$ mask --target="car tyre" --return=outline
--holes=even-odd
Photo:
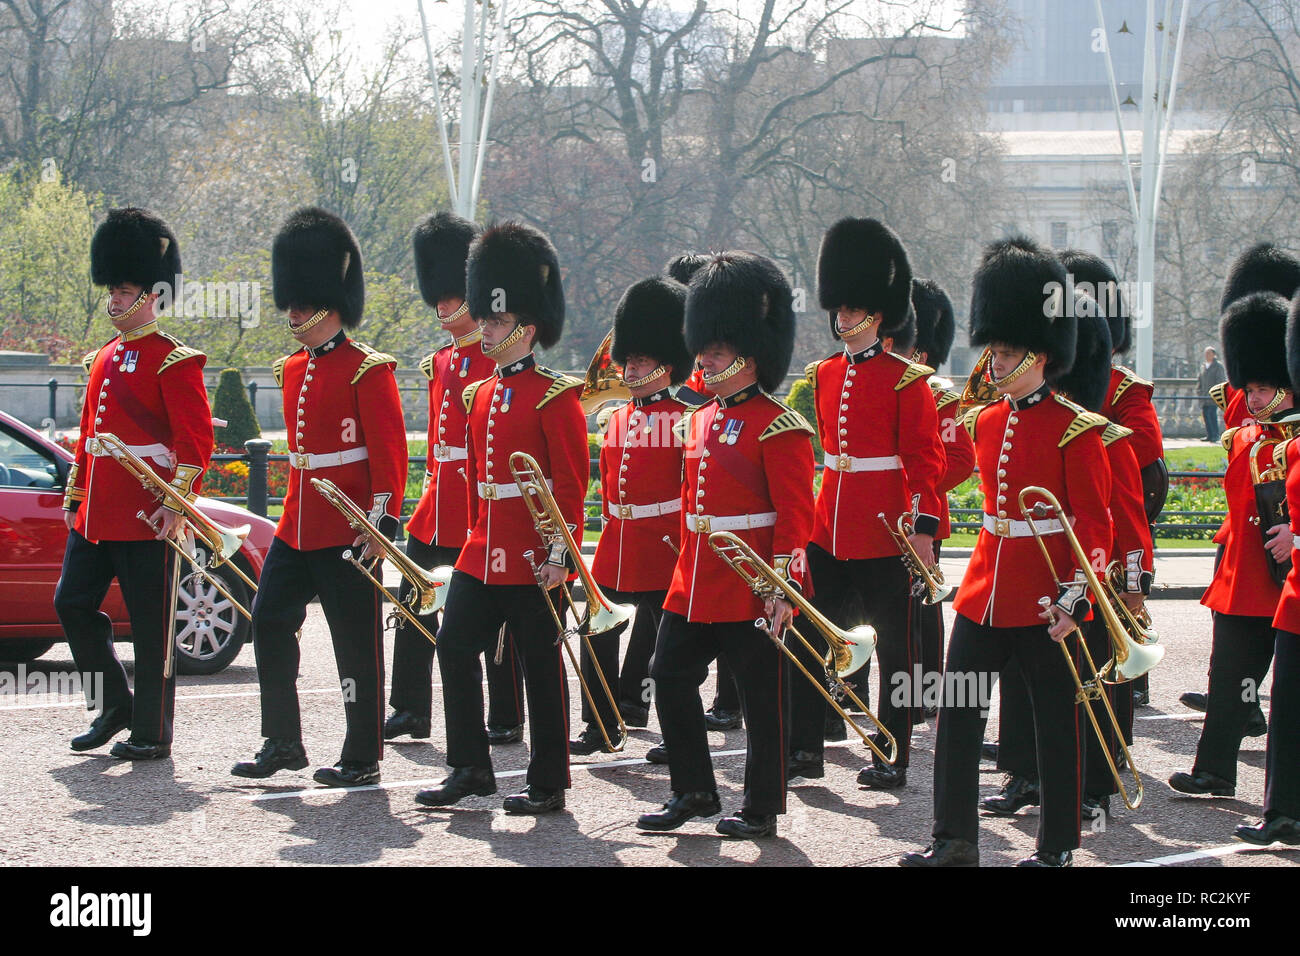
[[[179,674],[196,675],[215,674],[225,669],[240,652],[250,633],[250,622],[213,585],[192,569],[183,565],[178,597],[175,633],[177,670]],[[237,602],[251,610],[251,598],[248,587],[225,565],[208,571]],[[200,563],[206,562],[207,552],[201,547],[197,549]]]

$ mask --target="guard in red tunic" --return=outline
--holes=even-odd
[[[812,531],[812,428],[802,416],[769,396],[782,383],[792,355],[795,329],[790,285],[773,261],[745,251],[714,255],[692,278],[686,301],[685,335],[688,348],[695,353],[715,398],[682,420],[686,468],[682,489],[681,549],[666,600],[652,669],[656,706],[670,760],[672,796],[661,811],[642,814],[637,826],[652,831],[674,830],[693,817],[708,817],[720,812],[699,689],[714,658],[725,654],[738,682],[747,733],[744,802],[739,812],[718,822],[717,832],[742,839],[775,836],[778,815],[785,810],[787,666],[782,652],[753,626],[756,618],[767,617],[773,634],[781,634],[792,612],[785,600],[760,601],[709,544],[710,534],[728,530],[741,538],[784,579],[803,581],[803,549]]]
[[[1257,705],[1257,695],[1243,693],[1243,687],[1258,687],[1269,669],[1274,649],[1273,620],[1282,592],[1272,577],[1260,528],[1251,467],[1264,472],[1272,463],[1276,444],[1292,435],[1286,412],[1294,406],[1285,355],[1285,325],[1289,301],[1272,291],[1251,291],[1227,305],[1219,325],[1225,365],[1232,387],[1243,390],[1252,422],[1224,432],[1228,461],[1224,482],[1228,508],[1222,556],[1201,602],[1214,612],[1206,718],[1192,771],[1172,774],[1169,785],[1182,793],[1232,796],[1235,792],[1237,761],[1241,741]],[[1300,286],[1300,261],[1271,246],[1257,246],[1246,252],[1233,268],[1235,290]],[[1281,561],[1290,554],[1281,524],[1270,530],[1269,550]]]
[[[911,305],[911,272],[905,250],[894,232],[877,220],[845,218],[831,226],[823,240],[817,265],[820,306],[828,311],[831,335],[845,344],[840,354],[808,366],[805,375],[813,386],[817,423],[825,464],[808,555],[814,605],[834,623],[846,628],[852,603],[860,601],[866,623],[875,627],[880,667],[878,717],[898,743],[898,757],[892,766],[876,759],[859,773],[858,782],[869,787],[894,789],[906,784],[913,707],[920,704],[920,688],[913,687],[921,651],[909,625],[911,580],[890,532],[901,514],[914,514],[913,546],[928,564],[934,564],[933,540],[943,508],[940,485],[946,464],[934,397],[927,380],[934,370],[886,351],[881,340],[904,330]],[[827,702],[808,681],[792,685],[790,776],[822,777]],[[797,652],[811,666],[818,664],[801,644]],[[809,640],[825,654],[825,641],[820,635]]]
[[[960,394],[949,380],[936,374],[929,377],[929,384],[935,399],[940,440],[943,444],[946,460],[945,470],[939,485],[939,525],[934,544],[935,560],[939,559],[941,542],[951,535],[948,493],[971,476],[975,463],[974,445],[958,414]],[[937,368],[946,363],[955,337],[955,319],[950,299],[938,284],[929,279],[914,279],[912,289],[915,337],[897,343],[894,350],[902,357],[919,364]],[[941,604],[926,605],[914,598],[913,611],[919,605],[921,632],[921,660],[923,674],[943,674],[944,621]],[[934,717],[938,706],[927,701],[923,709],[924,716]]]
[[[160,331],[154,311],[160,294],[171,294],[172,283],[182,270],[177,239],[165,223],[147,210],[130,208],[112,209],[91,240],[92,281],[109,289],[108,315],[119,335],[83,359],[88,378],[75,459],[67,479],[63,506],[69,535],[54,605],[87,690],[102,687],[102,700],[88,691],[87,709],[102,708],[88,732],[71,740],[74,751],[98,748],[129,727],[130,737],[113,745],[111,756],[127,759],[167,758],[172,745],[175,679],[163,675],[176,552],[162,539],[181,533],[182,515],[161,503],[98,442],[96,435],[112,433],[188,501],[196,499],[213,447],[211,414],[202,373],[206,356]],[[110,623],[99,607],[116,576],[130,617],[135,659],[135,696],[114,650]]]
[[[1057,642],[1062,641],[1077,660],[1076,622],[1082,625],[1090,612],[1090,596],[1061,524],[1069,520],[1085,554],[1110,553],[1109,474],[1102,437],[1107,421],[1054,393],[1050,384],[1072,368],[1076,339],[1076,320],[1063,301],[1066,271],[1057,258],[1027,238],[1018,237],[991,244],[974,278],[971,303],[971,344],[989,346],[989,379],[1004,397],[968,413],[985,499],[984,524],[954,605],[956,619],[950,640],[936,747],[933,842],[926,850],[903,856],[904,866],[969,866],[978,864],[978,791],[980,750],[993,678],[1015,662],[1029,685],[1043,800],[1036,851],[1021,866],[1067,866],[1079,841],[1083,728],[1075,698],[1075,685]],[[1066,514],[1036,520],[1061,585],[1059,589],[1019,508],[1019,493],[1028,486],[1043,486],[1058,498]],[[1045,610],[1039,597],[1056,598]]]
[[[1263,818],[1256,824],[1241,824],[1235,828],[1234,837],[1248,843],[1264,846],[1279,842],[1290,845],[1300,845],[1300,732],[1300,553],[1296,548],[1296,538],[1291,527],[1279,525],[1276,540],[1281,545],[1291,542],[1291,565],[1273,621],[1275,632],[1272,685],[1265,767],[1266,773]],[[1291,516],[1300,515],[1300,442],[1292,438],[1275,448],[1274,461],[1285,468],[1288,510]],[[1286,339],[1289,376],[1293,384],[1300,380],[1300,296],[1291,302],[1287,323]]]
[[[669,386],[681,384],[693,364],[682,333],[686,286],[670,278],[654,277],[633,284],[622,297],[615,312],[611,356],[621,367],[633,400],[615,411],[607,422],[598,459],[605,523],[592,566],[593,578],[610,601],[633,604],[637,608],[620,674],[618,651],[623,626],[591,638],[602,673],[617,696],[626,725],[645,727],[653,691],[648,668],[675,563],[680,525],[683,446],[675,428],[689,407],[673,396]],[[582,709],[587,728],[569,745],[572,754],[589,754],[606,748],[585,696]],[[581,665],[607,733],[618,724],[594,673],[584,641]]]
[[[261,694],[263,747],[253,760],[234,765],[233,775],[260,779],[281,770],[307,766],[296,686],[300,656],[297,634],[305,619],[308,602],[318,597],[329,627],[343,693],[347,730],[338,764],[317,769],[313,779],[328,786],[358,786],[379,782],[382,755],[383,693],[381,594],[343,554],[350,549],[365,563],[376,556],[378,544],[360,536],[310,482],[311,477],[329,480],[362,509],[385,538],[396,538],[406,483],[407,457],[404,423],[394,372],[395,359],[349,338],[345,330],[357,326],[364,308],[363,264],[354,236],[342,219],[322,209],[307,206],[291,214],[273,241],[272,264],[275,305],[288,313],[288,329],[303,348],[276,361],[272,371],[282,391],[285,422],[289,428],[290,478],[282,515],[262,573],[253,609],[253,632]]]
[[[429,380],[429,418],[425,488],[407,525],[407,556],[424,569],[454,565],[467,536],[466,417],[462,396],[465,386],[491,376],[497,364],[482,353],[481,332],[465,305],[465,263],[470,243],[482,231],[478,225],[446,211],[427,216],[416,228],[413,237],[414,258],[420,290],[425,302],[437,311],[440,327],[451,336],[451,343],[424,357],[419,367]],[[430,736],[434,645],[403,617],[395,630],[390,704],[395,709],[384,725],[385,740],[408,734],[419,740]],[[506,641],[501,665],[489,658],[487,669],[489,693],[488,733],[493,743],[504,743],[522,740],[523,709],[522,676],[511,639]],[[437,614],[421,617],[421,623],[431,633],[437,633]],[[405,601],[411,590],[411,584],[403,577],[398,598]]]
[[[466,268],[469,310],[483,329],[483,351],[499,365],[493,377],[466,387],[463,397],[468,416],[467,453],[469,537],[456,564],[438,637],[450,774],[440,787],[418,792],[416,801],[428,806],[446,806],[471,795],[488,796],[497,790],[483,717],[481,656],[495,648],[500,627],[507,623],[520,655],[526,682],[531,748],[526,790],[505,799],[506,813],[537,814],[563,809],[568,785],[568,698],[565,672],[554,622],[534,572],[540,563],[541,582],[562,612],[561,586],[578,555],[568,555],[562,543],[543,542],[511,473],[510,455],[517,451],[532,455],[545,474],[562,517],[580,540],[589,470],[585,419],[579,398],[582,382],[538,366],[531,352],[535,344],[549,349],[559,341],[564,325],[564,297],[556,251],[545,235],[523,224],[507,222],[486,231],[471,245]]]
[[[1107,561],[1118,561],[1125,574],[1119,597],[1134,614],[1140,613],[1154,579],[1153,544],[1143,505],[1142,483],[1128,429],[1112,423],[1102,432],[1111,478],[1110,515],[1113,545]],[[1009,775],[1000,794],[980,800],[981,811],[1000,816],[1011,816],[1024,806],[1038,805],[1040,798],[1029,690],[1018,668],[1007,668],[999,682],[1000,720],[998,768]],[[1056,381],[1056,391],[1095,413],[1102,405],[1110,376],[1112,351],[1109,325],[1090,296],[1081,293],[1076,302],[1078,333],[1075,363],[1070,372]],[[1082,816],[1090,821],[1109,812],[1109,797],[1117,791],[1103,748],[1094,731],[1085,733],[1086,755]],[[1125,743],[1132,741],[1133,696],[1127,684],[1106,685],[1116,717],[1125,731]],[[1099,664],[1114,655],[1111,640],[1100,614],[1083,628],[1094,660]],[[1112,738],[1110,721],[1099,722],[1107,737],[1106,746],[1118,765],[1118,741]],[[1101,576],[1100,561],[1094,569]]]

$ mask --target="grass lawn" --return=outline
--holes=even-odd
[[[1226,468],[1227,460],[1226,452],[1220,446],[1207,444],[1203,446],[1169,449],[1165,453],[1166,465],[1170,471],[1210,471],[1221,472]]]

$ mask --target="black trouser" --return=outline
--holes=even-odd
[[[808,545],[809,572],[813,583],[812,605],[838,627],[848,627],[847,610],[855,596],[861,599],[865,620],[876,629],[880,677],[877,716],[898,742],[898,755],[894,767],[908,767],[914,698],[905,692],[914,679],[914,667],[921,662],[914,630],[909,627],[909,575],[898,556],[865,559],[838,560],[815,544]],[[823,755],[825,726],[830,706],[812,683],[800,675],[791,687],[791,749],[819,756]],[[817,652],[824,655],[828,648],[824,637],[801,616],[794,623]],[[792,635],[786,642],[815,676],[823,674],[822,664]]]
[[[1027,685],[1019,663],[1006,667],[999,680],[999,745],[997,766],[999,770],[1025,778],[1035,783],[1039,781],[1037,750],[1032,709]],[[1107,750],[1118,766],[1118,742],[1104,703],[1094,699],[1092,706],[1106,744],[1104,749],[1085,712],[1081,712],[1081,733],[1084,739],[1085,753],[1083,793],[1094,797],[1107,796],[1118,792],[1107,759]],[[1082,625],[1094,663],[1100,668],[1112,657],[1113,648],[1103,620],[1097,617]],[[1103,685],[1120,725],[1124,727],[1119,705],[1125,699],[1129,701],[1128,714],[1131,734],[1132,698],[1131,682]],[[1085,681],[1091,679],[1086,664],[1080,664],[1080,678]]]
[[[934,787],[934,838],[963,840],[978,843],[978,794],[980,750],[987,716],[992,679],[1016,661],[1026,678],[1038,748],[1037,764],[1041,781],[1041,811],[1036,848],[1057,854],[1080,846],[1080,797],[1083,730],[1072,679],[1061,650],[1041,626],[998,628],[980,624],[958,614],[950,637],[943,699],[938,718]],[[1077,637],[1066,637],[1066,645],[1078,661]]]
[[[1235,784],[1239,751],[1247,723],[1258,705],[1259,689],[1273,659],[1275,635],[1270,618],[1216,613],[1214,617],[1207,706],[1205,721],[1197,750],[1194,771],[1208,772]]]
[[[1220,415],[1217,405],[1211,403],[1202,405],[1202,413],[1206,431],[1206,441],[1217,441],[1222,433],[1223,420]]]
[[[602,592],[611,603],[631,603],[636,609],[621,672],[619,668],[619,643],[627,625],[621,625],[607,632],[590,638],[596,661],[620,707],[624,702],[648,708],[653,696],[653,684],[647,679],[667,591],[627,592],[604,588]],[[614,740],[617,723],[592,662],[585,639],[580,654],[582,674],[597,705],[597,710],[608,734]],[[589,724],[595,724],[591,708],[584,694],[582,705],[582,718]]]
[[[942,675],[944,667],[944,646],[945,626],[941,602],[933,605],[926,605],[917,598],[914,602],[914,610],[919,607],[920,621],[920,652],[923,675]],[[942,541],[935,540],[934,547],[936,563],[939,559]],[[918,711],[914,711],[914,723],[924,719],[924,706]]]
[[[737,681],[729,663],[724,656],[719,656],[717,664],[715,695],[710,708],[713,712],[724,711],[735,713],[740,711],[740,697]]]
[[[454,769],[466,767],[492,769],[489,744],[483,718],[482,655],[494,653],[500,626],[507,623],[521,661],[526,687],[531,754],[526,783],[546,792],[568,788],[568,696],[565,669],[553,619],[538,585],[488,585],[463,571],[454,572],[437,639],[447,737],[447,764]],[[550,593],[558,608],[564,608],[558,588]]]
[[[380,594],[355,566],[341,556],[348,546],[299,551],[277,537],[268,552],[253,607],[253,635],[261,694],[262,736],[301,740],[301,719],[296,687],[301,651],[296,635],[305,620],[307,604],[318,596],[330,631],[342,691],[347,729],[340,760],[371,763],[382,759],[383,689],[383,650]]]
[[[716,790],[699,688],[707,677],[709,663],[722,654],[730,663],[739,691],[739,703],[747,729],[743,809],[759,815],[784,813],[789,698],[785,657],[766,634],[760,633],[750,621],[711,623],[689,622],[679,614],[664,610],[651,675],[655,685],[655,700],[664,742],[670,754],[671,787],[675,793]]]
[[[403,617],[399,617],[394,639],[392,682],[389,701],[395,710],[409,712],[428,721],[432,713],[432,668],[435,646]],[[523,725],[524,715],[522,669],[508,630],[501,665],[494,663],[494,652],[487,657],[488,711],[488,727],[496,729],[508,729]],[[461,549],[428,544],[409,535],[405,554],[426,571],[440,565],[454,565]],[[420,623],[436,636],[439,614],[419,615]],[[399,599],[405,602],[412,589],[411,584],[403,576],[399,589]]]
[[[85,688],[90,691],[87,697],[88,710],[100,705],[102,709],[133,708],[130,737],[140,743],[170,744],[173,739],[175,676],[163,679],[165,640],[172,601],[170,591],[175,553],[163,540],[89,541],[76,531],[69,531],[61,575],[55,591],[54,605]],[[114,651],[111,620],[100,608],[114,577],[118,580],[130,620],[134,652],[135,690],[134,703],[124,669]],[[94,700],[101,679],[103,700]]]
[[[1264,813],[1266,820],[1280,815],[1300,820],[1300,636],[1280,629],[1276,633],[1272,691],[1266,759],[1266,779]]]

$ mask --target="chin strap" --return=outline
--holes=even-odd
[[[290,333],[296,337],[299,337],[321,322],[328,314],[330,310],[322,308],[315,313],[305,322],[301,325],[295,327],[290,319],[286,317],[286,324]]]
[[[1017,367],[1005,376],[999,379],[994,374],[991,359],[986,368],[987,381],[996,388],[1004,389],[1028,371],[1037,359],[1036,352],[1027,350],[1024,358]]]
[[[526,327],[522,324],[518,324],[512,332],[508,336],[495,346],[483,349],[483,354],[490,358],[494,358],[508,350],[520,341],[521,341],[526,333]]]
[[[854,336],[866,330],[875,320],[875,315],[869,312],[864,320],[849,330],[841,331],[838,328],[838,319],[836,325],[836,329],[841,339],[846,339]]]
[[[446,317],[439,316],[439,322],[444,326],[448,325],[456,321],[466,314],[468,310],[468,302],[462,302],[462,305],[450,315]]]
[[[145,303],[148,292],[143,290],[133,304],[123,312],[115,315],[112,310],[111,298],[105,309],[110,318],[117,319],[125,319],[130,317],[142,308]]]
[[[704,384],[710,388],[728,379],[743,370],[746,364],[745,357],[737,357],[727,368],[713,376],[705,374],[704,379]]]
[[[648,374],[632,381],[624,377],[624,384],[630,388],[638,388],[648,385],[666,372],[665,366],[659,365]]]
[[[1274,399],[1255,416],[1257,421],[1264,421],[1286,398],[1290,393],[1289,389],[1281,388],[1277,388]]]

